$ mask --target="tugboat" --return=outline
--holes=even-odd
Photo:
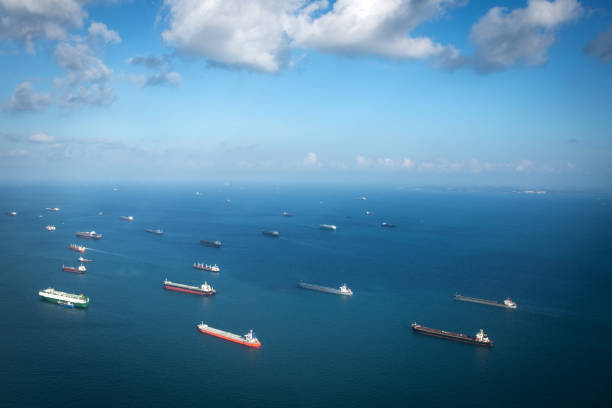
[[[69,266],[62,265],[62,270],[68,272],[76,273],[80,274],[84,274],[86,271],[86,267],[82,264],[77,268]]]
[[[85,253],[86,249],[86,247],[77,245],[75,244],[71,244],[69,247],[69,249],[74,251],[77,252],[81,253]]]
[[[492,347],[493,343],[482,329],[473,337],[464,334],[449,332],[442,330],[428,328],[420,325],[415,322],[411,325],[414,331],[418,333],[448,340],[472,344],[481,346]]]
[[[47,211],[52,212],[59,212],[60,209],[57,207],[52,208],[48,207],[44,209]]]
[[[200,240],[200,244],[203,246],[213,247],[216,248],[220,248],[222,244],[221,241],[217,240],[216,241]]]
[[[392,228],[396,228],[396,225],[388,223],[383,221],[381,224],[381,227]]]
[[[82,263],[90,263],[94,261],[92,260],[86,259],[81,256],[79,256],[79,258],[77,260]]]
[[[146,232],[151,233],[157,235],[163,235],[163,233],[164,233],[162,229],[146,229]]]
[[[194,261],[193,268],[196,269],[203,270],[213,272],[220,272],[220,268],[215,264],[216,265],[211,265],[199,263],[195,263]]]
[[[119,218],[122,220],[128,221],[130,222],[134,220],[133,216],[120,216]]]
[[[323,230],[335,231],[338,228],[334,225],[326,224],[320,224],[320,229]]]

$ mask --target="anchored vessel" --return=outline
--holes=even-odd
[[[302,282],[298,282],[298,286],[305,289],[323,292],[348,296],[352,296],[353,294],[352,290],[348,288],[346,284],[344,284],[337,289],[318,285],[310,284]]]
[[[74,251],[77,252],[81,253],[85,253],[86,249],[86,247],[77,245],[75,244],[71,244],[69,247],[69,249]]]
[[[172,282],[166,279],[164,282],[164,288],[168,290],[178,291],[183,292],[207,296],[216,294],[216,290],[206,282],[200,286],[193,286],[177,283]]]
[[[17,212],[15,211],[9,211],[11,212],[6,212],[6,215],[9,216],[17,216]]]
[[[261,344],[257,338],[253,336],[253,331],[251,330],[246,335],[242,336],[232,333],[214,328],[213,328],[202,322],[197,325],[198,329],[203,333],[207,334],[227,340],[233,342],[241,344],[248,347],[256,348],[260,348]]]
[[[79,257],[77,260],[82,263],[89,263],[93,262],[93,260],[82,258],[84,257],[80,256]]]
[[[277,237],[279,237],[279,232],[277,231],[262,231],[262,234],[266,236]]]
[[[76,267],[62,265],[62,270],[68,272],[76,273],[80,274],[84,274],[86,272],[86,268],[85,266],[81,264],[78,268],[74,268]]]
[[[52,208],[48,207],[44,209],[47,211],[52,212],[58,212],[60,209],[57,207]]]
[[[47,225],[45,228],[46,230],[51,231],[55,231],[56,229],[57,228],[53,225]]]
[[[216,248],[220,248],[222,244],[221,241],[217,240],[216,241],[200,240],[200,244],[203,246],[213,247]]]
[[[334,225],[326,224],[320,224],[320,229],[323,230],[327,230],[334,231],[338,228]]]
[[[282,216],[289,217],[293,216],[291,215],[293,214],[288,213],[287,211],[283,211]]]
[[[158,235],[163,235],[163,230],[159,229],[146,229],[146,233],[147,232]]]
[[[72,305],[72,307],[87,308],[89,303],[89,297],[85,296],[82,294],[74,294],[58,291],[50,287],[44,290],[39,291],[39,296],[44,300],[66,306]]]
[[[495,301],[476,298],[463,296],[458,294],[454,295],[455,300],[457,300],[476,303],[483,304],[491,306],[501,307],[513,309],[517,309],[517,304],[509,297],[502,302]]]
[[[220,268],[215,264],[216,265],[211,265],[199,263],[194,263],[193,266],[194,269],[205,270],[205,271],[216,272],[220,272]]]
[[[385,222],[382,222],[381,225],[381,227],[392,228],[396,228],[396,225]]]
[[[367,210],[365,211],[365,215],[370,215],[373,213],[371,211]]]
[[[100,239],[102,238],[102,234],[96,233],[96,232],[92,230],[93,231],[83,232],[76,232],[76,236],[80,238],[91,239]]]
[[[134,220],[133,216],[120,216],[119,218],[122,220],[130,221],[130,222]]]
[[[449,332],[442,330],[434,329],[425,327],[420,325],[415,322],[411,325],[414,331],[421,334],[432,336],[454,341],[467,343],[482,346],[486,346],[490,347],[493,346],[493,342],[489,339],[487,335],[482,329],[473,337],[463,334]]]

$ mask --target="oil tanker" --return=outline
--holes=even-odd
[[[348,288],[346,284],[344,284],[337,289],[318,285],[310,284],[302,282],[298,282],[298,286],[301,288],[311,290],[323,292],[327,293],[343,295],[348,296],[352,296],[353,294],[352,290]]]
[[[96,233],[96,232],[92,230],[93,231],[83,232],[76,232],[76,236],[80,238],[91,239],[100,239],[102,238],[102,234]]]
[[[418,333],[448,340],[472,344],[480,346],[492,347],[493,343],[482,329],[473,337],[463,334],[450,332],[442,330],[429,328],[420,325],[415,322],[411,325],[414,331]]]
[[[220,248],[222,244],[221,241],[217,240],[216,241],[200,240],[200,244],[203,246],[213,247],[216,248]]]
[[[216,290],[213,288],[206,282],[200,286],[193,286],[177,283],[172,282],[166,279],[164,282],[164,289],[169,290],[177,291],[194,294],[205,296],[208,296],[216,294]]]
[[[44,300],[66,306],[70,307],[70,305],[80,308],[87,308],[89,303],[89,297],[79,294],[79,295],[58,291],[51,288],[47,288],[47,289],[39,291],[39,295],[43,301]]]
[[[86,247],[77,245],[75,244],[71,244],[70,246],[69,244],[69,249],[74,251],[77,252],[81,253],[85,253],[86,249]]]
[[[251,330],[246,335],[242,336],[208,326],[202,322],[197,325],[200,332],[207,334],[233,342],[249,347],[256,348],[260,348],[261,344],[257,338],[253,334],[253,330]]]
[[[84,274],[86,272],[86,268],[85,266],[81,264],[78,268],[76,267],[62,265],[62,270],[68,272],[76,273],[80,274]]]
[[[454,297],[455,300],[463,301],[482,304],[486,305],[506,308],[515,309],[517,308],[517,304],[509,297],[502,302],[495,301],[476,298],[463,296],[459,294],[455,294]]]

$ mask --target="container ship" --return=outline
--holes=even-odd
[[[84,274],[86,272],[86,268],[85,266],[81,264],[78,268],[76,267],[62,265],[62,270],[68,272],[76,273],[80,274]]]
[[[262,231],[262,234],[266,236],[275,237],[279,237],[279,232],[277,231]]]
[[[396,225],[385,222],[382,222],[381,225],[381,227],[392,228],[396,228]]]
[[[220,268],[215,264],[216,265],[211,265],[199,263],[194,263],[193,266],[194,269],[205,270],[205,271],[216,272],[220,272]]]
[[[302,282],[298,282],[298,286],[301,288],[311,290],[323,292],[327,293],[343,295],[348,296],[352,296],[353,294],[352,290],[348,288],[346,284],[344,284],[337,289],[318,285],[310,284]]]
[[[96,233],[96,232],[92,230],[93,231],[83,232],[76,232],[76,236],[80,238],[91,239],[100,239],[102,238],[102,234]]]
[[[89,263],[93,262],[93,260],[87,259],[81,256],[79,256],[79,258],[77,260],[82,263]]]
[[[79,294],[79,295],[58,291],[51,288],[47,288],[47,289],[39,291],[39,296],[44,300],[66,306],[70,307],[71,304],[74,307],[83,308],[87,308],[89,304],[89,297]]]
[[[200,240],[200,244],[203,246],[213,247],[216,248],[220,248],[222,244],[221,241],[217,240],[216,241]]]
[[[335,231],[338,228],[334,225],[326,224],[320,224],[320,229],[323,230]]]
[[[213,328],[202,322],[197,325],[200,332],[207,334],[249,347],[256,348],[260,348],[261,344],[257,338],[253,336],[253,331],[251,330],[246,335],[242,336],[225,331]]]
[[[49,225],[45,226],[45,229],[49,231],[55,231],[56,229],[57,228],[53,225]]]
[[[130,222],[134,220],[133,216],[121,216],[119,217],[121,220],[130,221]]]
[[[495,301],[476,298],[463,296],[459,294],[455,294],[454,297],[455,300],[463,301],[482,304],[486,305],[506,308],[515,309],[517,308],[517,304],[509,297],[502,302]]]
[[[208,296],[216,294],[216,290],[213,288],[206,282],[200,286],[193,286],[177,283],[172,282],[166,279],[164,282],[164,289],[169,290],[177,291],[199,295]]]
[[[420,325],[415,322],[411,325],[414,331],[418,333],[431,336],[445,339],[460,342],[472,344],[481,346],[492,347],[493,343],[482,329],[473,337],[463,334],[456,333],[435,329],[425,327]]]
[[[163,230],[161,229],[146,229],[146,232],[151,233],[157,235],[163,235]]]
[[[86,249],[86,247],[77,245],[75,244],[71,244],[69,247],[69,249],[74,251],[77,252],[81,253],[85,253]]]

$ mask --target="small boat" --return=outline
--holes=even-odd
[[[54,207],[52,208],[48,207],[44,209],[47,211],[52,212],[59,212],[60,209],[58,207]]]
[[[211,265],[200,263],[198,263],[194,262],[193,267],[195,269],[203,270],[212,272],[216,272],[216,273],[220,272],[220,268],[215,264],[216,265]]]
[[[74,308],[75,307],[73,303],[72,302],[62,301],[57,301],[57,304],[70,308]]]
[[[45,228],[46,230],[51,231],[55,231],[56,229],[57,228],[53,225],[47,225]]]
[[[119,218],[122,220],[128,221],[130,222],[134,220],[133,216],[120,216]]]
[[[334,225],[326,224],[320,224],[320,229],[323,230],[335,231],[338,228]]]
[[[200,240],[200,244],[203,246],[213,247],[216,248],[220,248],[222,245],[221,241],[218,240],[214,241],[204,240]]]
[[[146,229],[146,232],[151,233],[157,235],[163,235],[163,233],[164,233],[162,229]]]
[[[396,225],[388,223],[383,221],[381,224],[381,227],[392,228],[396,228]]]
[[[370,215],[373,213],[370,211],[366,210],[365,213],[365,215]]]
[[[283,211],[282,214],[282,216],[287,217],[292,217],[292,214],[288,213],[287,211]]]
[[[266,236],[275,237],[279,237],[279,232],[277,231],[262,231],[262,234]]]
[[[12,216],[13,217],[17,216],[17,212],[15,211],[9,211],[11,212],[6,212],[7,217],[8,216]]]
[[[82,263],[89,263],[93,262],[93,260],[82,258],[84,257],[80,256],[79,257],[77,260]]]
[[[62,270],[68,272],[76,273],[80,274],[84,274],[86,272],[86,268],[85,266],[81,264],[78,268],[74,268],[76,267],[62,265]]]

